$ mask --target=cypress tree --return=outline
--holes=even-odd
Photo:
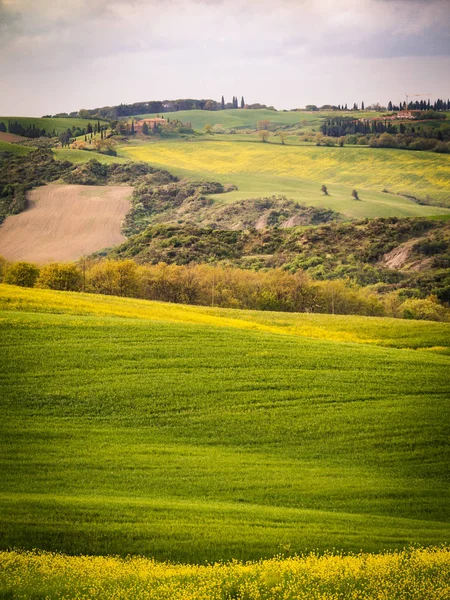
[[[388,106],[388,111],[392,112],[393,108],[393,106],[391,101],[389,101]]]
[[[242,95],[241,102],[241,107],[242,109],[246,107],[245,106],[244,98]]]
[[[365,107],[364,102],[364,100],[361,104],[361,110],[363,111]]]
[[[224,97],[222,94],[221,105],[221,109],[224,110],[225,108],[225,102]]]

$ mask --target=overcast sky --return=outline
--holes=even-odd
[[[279,109],[301,107],[307,104],[383,103],[403,101],[405,93],[432,94],[432,99],[450,97],[450,0],[0,0],[0,66],[1,78],[0,115],[31,116],[140,101],[185,98],[212,98],[244,96],[247,103],[261,102]]]

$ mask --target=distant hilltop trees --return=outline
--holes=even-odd
[[[108,120],[112,120],[125,117],[148,114],[159,114],[163,113],[193,110],[203,110],[216,111],[228,109],[241,109],[245,108],[254,109],[266,109],[275,110],[273,106],[268,106],[257,103],[249,105],[245,103],[244,97],[233,96],[231,101],[227,101],[223,95],[220,102],[210,99],[186,99],[155,101],[139,102],[131,104],[122,104],[114,106],[108,106],[91,109],[81,109],[78,113],[78,117],[85,119],[96,118],[102,118]]]
[[[156,114],[171,112],[198,110],[217,111],[229,109],[260,109],[277,110],[272,106],[258,103],[247,104],[243,96],[234,96],[228,102],[223,94],[220,101],[209,99],[184,99],[140,102],[110,106],[99,107],[92,109],[82,109],[77,112],[55,114],[53,117],[78,117],[84,119],[99,119],[112,120],[139,115]],[[378,102],[366,107],[364,101],[350,104],[325,104],[320,107],[311,103],[302,108],[291,109],[295,111],[362,111],[366,110],[380,112],[388,111],[395,112],[404,110],[439,111],[450,111],[450,100],[439,99],[432,103],[429,99],[407,103],[403,101],[398,104],[389,101],[388,106],[382,106]]]

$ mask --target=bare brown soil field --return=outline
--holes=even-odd
[[[14,134],[12,134],[4,132],[0,132],[0,141],[2,141],[10,143],[16,143],[25,140],[29,139],[28,138]]]
[[[11,261],[24,260],[42,264],[54,261],[71,261],[98,250],[119,244],[127,239],[121,234],[121,223],[130,206],[130,197],[133,189],[129,186],[93,186],[52,184],[32,190],[28,196],[30,207],[20,214],[8,217],[0,227],[0,255]]]

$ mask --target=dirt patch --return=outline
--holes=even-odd
[[[98,250],[119,244],[126,240],[121,231],[121,225],[125,215],[129,211],[132,186],[102,186],[60,185],[52,184],[32,190],[28,195],[30,207],[20,214],[8,217],[0,228],[0,255],[11,261],[24,260],[42,264],[54,261],[72,261]]]
[[[401,244],[389,252],[385,254],[381,260],[381,263],[385,266],[392,269],[400,269],[404,267],[410,258],[412,253],[412,249],[415,244],[419,241],[426,238],[421,237],[409,240],[405,243]],[[413,267],[409,264],[409,268]]]
[[[28,138],[14,134],[7,133],[5,132],[0,132],[0,141],[2,141],[10,143],[16,143],[22,141],[29,139]]]

